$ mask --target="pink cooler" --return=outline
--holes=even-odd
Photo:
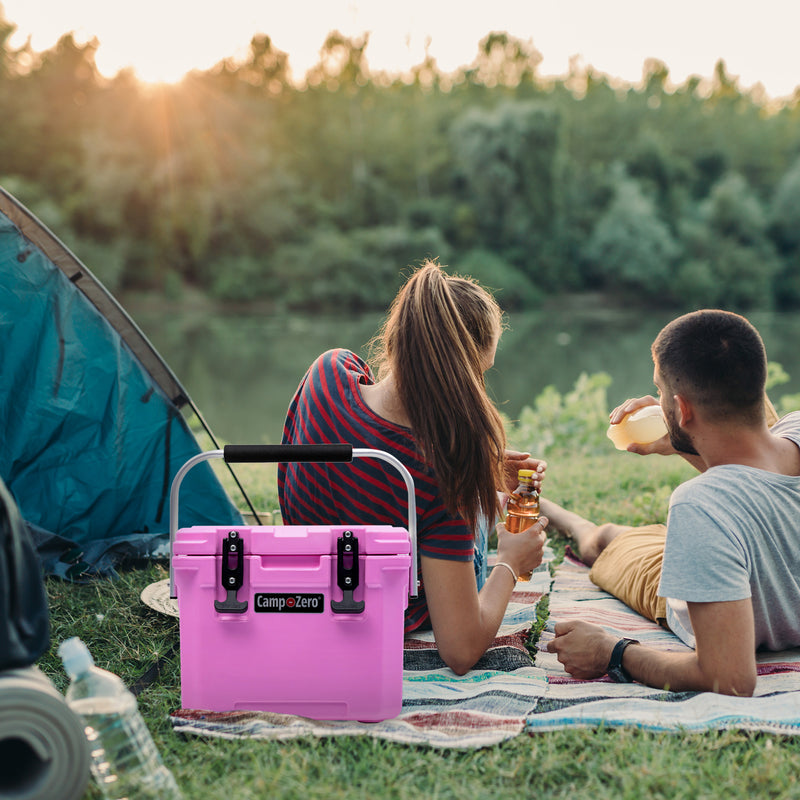
[[[404,615],[410,591],[417,592],[416,519],[413,480],[395,456],[377,450],[355,449],[348,444],[312,446],[232,446],[198,455],[186,463],[174,478],[170,500],[171,564],[171,593],[179,602],[182,707],[214,711],[257,710],[299,715],[319,719],[377,721],[394,717],[401,711]],[[362,525],[290,526],[198,526],[177,530],[179,486],[186,472],[198,462],[215,457],[233,462],[349,461],[355,456],[384,459],[400,471],[409,492],[409,529],[388,526]]]

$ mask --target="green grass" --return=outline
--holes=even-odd
[[[156,681],[139,696],[140,707],[165,760],[190,800],[223,796],[240,800],[320,800],[353,798],[434,799],[517,797],[629,799],[650,798],[800,798],[796,777],[800,758],[800,739],[750,733],[731,732],[684,735],[656,734],[630,729],[523,734],[506,743],[477,751],[445,751],[398,744],[363,737],[282,741],[231,741],[178,736],[172,731],[167,714],[180,706],[178,655],[174,655]],[[99,665],[114,670],[130,685],[174,646],[178,635],[177,620],[156,613],[140,603],[139,594],[146,585],[167,576],[165,565],[152,564],[123,572],[119,580],[73,585],[49,578],[47,585],[51,608],[53,645],[39,663],[63,692],[67,682],[55,649],[64,638],[77,634],[86,642]],[[692,471],[677,459],[643,458],[612,452],[607,455],[549,454],[545,491],[550,497],[598,521],[611,520],[639,524],[663,520],[670,491]],[[254,469],[242,483],[254,486],[260,507],[274,508],[277,500],[271,470]],[[92,785],[86,798],[101,797]]]

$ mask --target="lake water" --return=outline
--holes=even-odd
[[[380,313],[339,317],[212,312],[196,310],[156,310],[139,301],[125,307],[181,381],[217,437],[229,443],[278,443],[287,405],[310,362],[322,351],[339,345],[366,355],[366,345],[383,322]],[[608,390],[609,410],[628,397],[654,393],[649,347],[656,334],[676,313],[603,308],[599,301],[549,307],[538,311],[510,315],[497,355],[495,366],[486,376],[490,391],[500,408],[512,419],[549,384],[563,392],[570,390],[581,373],[607,372],[613,381]],[[769,359],[782,364],[792,380],[770,392],[773,401],[784,394],[800,392],[800,314],[756,313],[747,315],[763,335]]]

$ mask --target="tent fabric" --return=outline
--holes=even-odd
[[[34,537],[46,570],[69,577],[76,573],[75,565],[92,564],[96,571],[108,572],[124,558],[167,555],[170,483],[178,469],[201,449],[180,408],[192,405],[176,378],[126,313],[72,253],[10,195],[0,190],[0,418],[4,430],[0,454],[0,476],[13,496]],[[198,524],[241,524],[241,517],[207,462],[193,469],[182,484],[179,526]]]

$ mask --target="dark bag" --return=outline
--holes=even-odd
[[[0,670],[30,666],[49,648],[50,635],[48,606],[42,575],[41,565],[30,534],[10,493],[0,479]]]

